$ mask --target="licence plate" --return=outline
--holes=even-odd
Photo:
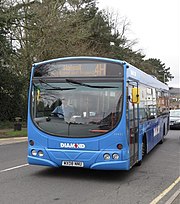
[[[62,161],[62,166],[66,166],[79,167],[83,167],[84,165],[84,163],[83,162],[75,161]]]

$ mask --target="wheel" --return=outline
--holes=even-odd
[[[145,135],[142,142],[142,159],[143,159],[146,154],[146,142]],[[141,166],[142,162],[143,161],[141,160],[137,162],[136,165],[137,166]]]
[[[142,160],[141,160],[137,162],[136,165],[137,166],[141,166],[142,162]]]
[[[160,140],[159,144],[163,144],[164,140],[164,135],[163,135],[161,140]]]
[[[143,159],[146,154],[146,142],[145,135],[142,142],[142,157]]]
[[[161,139],[159,143],[159,144],[163,144],[164,140],[165,132],[165,125],[164,125],[162,138]]]

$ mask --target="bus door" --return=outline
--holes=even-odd
[[[136,103],[133,103],[132,98],[132,89],[137,87],[137,86],[129,84],[127,92],[128,92],[127,97],[128,95],[127,106],[127,112],[128,112],[127,116],[128,130],[127,130],[129,138],[127,139],[129,139],[130,157],[130,166],[133,166],[136,162],[138,159],[138,143],[139,127],[138,106],[140,106]]]

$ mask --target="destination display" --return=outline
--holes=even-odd
[[[119,64],[112,63],[96,62],[98,63],[92,62],[85,62],[67,63],[63,63],[59,61],[59,62],[50,63],[41,65],[35,68],[34,77],[96,77],[115,76],[123,76],[123,67]]]
[[[69,65],[63,65],[59,66],[59,68],[53,71],[51,74],[52,77],[58,76],[65,77],[82,76],[106,76],[106,64],[73,64]]]

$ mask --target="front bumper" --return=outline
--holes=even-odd
[[[129,161],[127,160],[125,161],[113,161],[97,162],[90,165],[86,162],[84,162],[84,168],[88,168],[96,170],[129,170]],[[36,157],[32,156],[28,156],[28,163],[34,165],[50,166],[53,167],[62,167],[61,163],[57,164],[54,162],[49,160]]]
[[[170,129],[180,129],[180,123],[175,124],[174,122],[174,124],[170,124]]]
[[[28,163],[34,165],[40,165],[45,166],[58,167],[58,165],[56,163],[46,159],[44,159],[37,157],[32,156],[28,156],[27,159]]]
[[[29,147],[28,152],[28,163],[34,165],[50,166],[55,167],[61,167],[63,161],[83,162],[83,168],[95,169],[100,170],[126,170],[130,169],[130,163],[128,151],[124,150],[111,150],[91,151],[73,150],[69,150],[45,149],[41,148],[44,153],[43,157],[38,156],[38,154],[35,156],[32,155],[32,148],[33,147]],[[111,156],[109,160],[104,160],[104,154],[107,153]],[[117,160],[113,159],[113,154],[115,153],[119,155],[119,159]],[[33,148],[34,149],[35,149],[37,153],[40,149],[40,148]]]

